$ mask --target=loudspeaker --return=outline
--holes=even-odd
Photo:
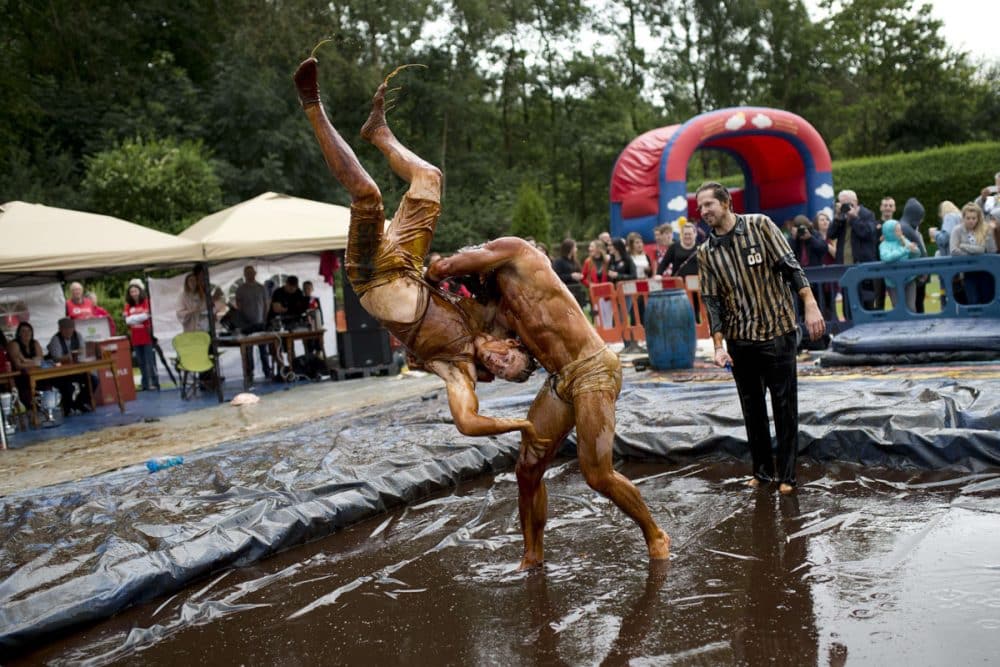
[[[380,323],[367,312],[361,304],[359,298],[353,289],[346,275],[346,272],[342,272],[343,302],[346,325],[348,330],[355,330],[376,329],[381,327]]]
[[[385,365],[391,364],[392,358],[388,332],[380,327],[376,329],[352,330],[337,333],[338,354],[341,367],[346,369]]]

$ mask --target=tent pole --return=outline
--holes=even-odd
[[[218,352],[216,344],[216,334],[214,305],[211,293],[210,279],[208,265],[205,263],[200,263],[195,266],[201,267],[204,274],[204,294],[208,316],[208,330],[210,337],[210,352],[213,357],[213,362],[217,397],[220,404],[224,401],[222,383],[222,379]]]
[[[143,270],[143,277],[147,299],[150,309],[150,330],[152,341],[152,349],[159,358],[170,379],[173,384],[177,385],[177,380],[172,371],[166,359],[163,351],[155,334],[155,327],[152,320],[153,314],[153,303],[150,294],[150,276],[147,270]],[[156,363],[155,356],[153,360],[154,368]]]

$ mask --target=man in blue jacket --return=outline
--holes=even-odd
[[[836,263],[850,265],[858,263],[878,261],[878,238],[875,217],[872,211],[860,205],[856,193],[851,190],[843,190],[838,195],[834,218],[828,232],[828,238],[837,240]],[[862,306],[867,310],[874,309],[875,289],[871,281],[863,281],[860,286]],[[845,317],[850,318],[849,300],[845,294],[843,304]]]

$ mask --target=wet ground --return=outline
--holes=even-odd
[[[615,507],[586,488],[574,461],[562,460],[548,474],[550,510],[544,568],[527,573],[515,572],[521,549],[516,513],[516,485],[510,472],[487,476],[246,567],[224,570],[173,595],[140,605],[4,664],[240,664],[671,665],[741,664],[832,665],[954,665],[995,663],[1000,641],[1000,473],[910,472],[832,463],[804,463],[799,494],[789,497],[740,485],[747,466],[738,463],[626,464],[619,469],[637,483],[653,512],[674,539],[670,563],[650,568],[638,530]]]

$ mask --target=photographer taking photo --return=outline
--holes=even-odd
[[[872,211],[860,205],[856,193],[851,190],[843,190],[838,194],[835,215],[828,233],[828,238],[836,241],[837,255],[836,264],[852,265],[858,263],[878,261],[878,239],[875,217]],[[869,310],[874,309],[875,289],[870,280],[861,283],[861,299],[864,309]],[[849,298],[844,294],[844,316],[850,319],[849,308]]]
[[[794,236],[792,246],[793,251],[801,266],[821,266],[824,258],[828,251],[826,240],[816,233],[810,220],[805,216],[800,214],[795,217],[793,221]]]

